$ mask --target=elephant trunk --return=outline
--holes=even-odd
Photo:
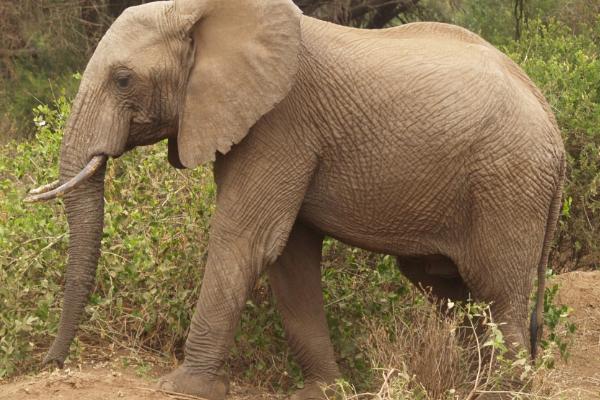
[[[57,335],[49,351],[44,359],[44,363],[56,362],[61,368],[69,352],[69,347],[75,336],[81,317],[95,283],[95,275],[100,252],[100,245],[103,228],[105,162],[103,162],[95,172],[75,189],[65,195],[65,204],[69,228],[68,261],[66,271],[66,279],[63,305]],[[82,138],[79,128],[73,128],[77,123],[79,113],[75,112],[70,118],[63,140],[60,165],[60,182],[67,182],[80,173],[89,161],[89,157],[84,149],[87,140]]]

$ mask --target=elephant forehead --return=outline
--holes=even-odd
[[[115,21],[100,41],[88,65],[86,72],[116,65],[125,65],[135,69],[152,68],[158,63],[166,62],[165,53],[169,39],[173,37],[176,32],[176,24],[168,18],[172,15],[173,2],[167,1],[158,1],[126,9]]]

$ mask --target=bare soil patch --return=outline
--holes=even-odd
[[[550,284],[555,283],[560,284],[556,303],[568,305],[572,308],[570,318],[576,325],[577,329],[573,338],[573,342],[569,349],[570,355],[566,361],[560,360],[555,369],[548,371],[543,383],[550,387],[554,398],[590,400],[595,399],[600,399],[600,271],[594,271],[588,272],[576,271],[556,276]]]
[[[173,400],[192,400],[198,398],[191,396],[162,392],[155,389],[156,380],[154,374],[141,376],[131,370],[116,368],[108,363],[103,363],[95,366],[87,366],[75,371],[69,369],[44,372],[31,377],[23,377],[11,383],[0,386],[0,400],[40,400],[44,399],[61,400]],[[254,389],[239,386],[233,384],[228,398],[234,400],[276,400],[277,396]]]

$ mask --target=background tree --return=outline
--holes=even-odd
[[[339,24],[367,28],[382,28],[403,13],[410,13],[416,10],[420,0],[295,0],[296,4],[302,9],[304,13],[321,19]]]
[[[525,0],[514,0],[514,7],[515,29],[515,39],[518,40],[521,38],[522,25],[524,24],[526,19],[525,8]]]

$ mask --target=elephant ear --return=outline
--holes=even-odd
[[[298,68],[298,57],[300,45],[300,10],[289,0],[175,0],[175,12],[188,30],[195,50],[191,52],[193,59],[181,109],[177,142],[179,158],[184,166],[190,168],[215,159],[215,151],[226,154],[233,144],[240,142],[255,123],[287,95],[291,88]]]

